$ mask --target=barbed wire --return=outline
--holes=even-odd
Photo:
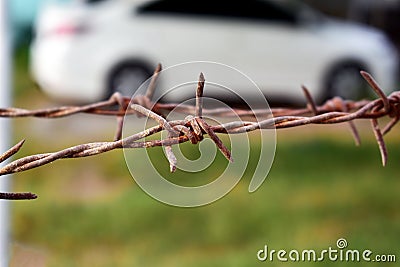
[[[377,83],[368,72],[361,71],[361,74],[379,98],[371,101],[364,100],[359,101],[344,100],[338,96],[327,101],[321,106],[317,106],[307,88],[302,86],[303,91],[307,100],[307,107],[296,109],[288,108],[254,109],[221,108],[209,109],[204,108],[202,99],[205,82],[204,74],[200,73],[196,94],[196,102],[195,106],[180,104],[153,103],[151,99],[154,93],[157,78],[161,70],[160,63],[156,69],[145,94],[131,99],[118,93],[113,94],[108,100],[81,106],[69,106],[35,110],[30,110],[15,108],[0,108],[0,117],[11,118],[29,117],[56,118],[69,116],[80,113],[115,116],[118,120],[114,140],[109,142],[96,142],[77,145],[56,152],[32,155],[15,160],[0,168],[0,176],[8,174],[20,172],[39,167],[60,159],[87,157],[122,148],[148,148],[164,145],[171,172],[176,170],[177,161],[171,146],[181,143],[188,142],[195,144],[203,140],[204,135],[208,135],[220,151],[229,161],[233,161],[229,150],[218,137],[216,133],[229,134],[238,134],[257,130],[289,128],[312,124],[334,124],[346,122],[350,125],[356,145],[360,145],[360,138],[353,121],[357,119],[370,119],[372,127],[381,155],[383,167],[387,162],[387,151],[383,136],[391,130],[400,120],[400,91],[394,92],[387,97]],[[135,115],[151,118],[159,124],[122,139],[122,130],[125,115]],[[212,116],[231,116],[250,117],[261,116],[264,120],[256,121],[235,121],[217,125],[210,125],[203,119],[203,115]],[[34,193],[0,193],[0,199],[16,200],[23,199],[33,199],[37,197]],[[6,160],[18,152],[24,144],[23,139],[0,156],[0,163]],[[167,121],[162,115],[172,110],[188,115],[184,120],[177,120]],[[143,139],[165,130],[167,134],[166,139],[144,141]],[[390,121],[383,129],[379,127],[378,118],[391,117]]]

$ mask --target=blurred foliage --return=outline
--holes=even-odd
[[[348,143],[330,141],[319,136],[312,141],[293,143],[279,143],[275,162],[266,182],[253,195],[246,192],[249,181],[248,173],[236,188],[223,199],[205,207],[189,209],[171,207],[160,203],[148,196],[137,187],[127,172],[121,153],[115,152],[95,158],[61,162],[14,176],[17,190],[34,190],[41,197],[36,201],[14,203],[14,237],[16,241],[46,250],[51,266],[253,266],[258,264],[255,254],[265,244],[275,249],[324,249],[335,245],[336,240],[342,237],[348,240],[350,249],[370,249],[377,253],[398,253],[400,229],[399,225],[400,213],[398,209],[400,181],[397,174],[399,169],[395,162],[400,156],[400,151],[391,151],[392,163],[385,168],[381,167],[375,144],[368,143],[357,149]],[[102,183],[107,185],[105,190],[100,188],[100,193],[90,196],[91,190],[97,190]],[[97,181],[83,191],[84,179]],[[279,262],[268,263],[269,266],[280,266]],[[186,175],[181,175],[178,179],[191,179]],[[301,266],[309,266],[311,263],[296,263]],[[218,159],[217,164],[224,164],[224,159]],[[363,266],[351,262],[349,266]],[[95,172],[90,175],[86,169]]]
[[[17,48],[14,52],[13,73],[13,85],[14,91],[13,89],[14,96],[18,98],[25,93],[29,93],[29,91],[33,86],[33,82],[31,78],[28,70],[29,58],[29,50],[26,46],[21,48]]]

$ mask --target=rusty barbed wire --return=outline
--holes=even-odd
[[[117,128],[114,141],[106,142],[95,142],[73,146],[56,152],[32,155],[15,160],[0,168],[0,176],[24,171],[44,165],[60,159],[93,156],[113,150],[124,148],[148,148],[164,145],[171,172],[176,170],[177,161],[171,147],[176,144],[190,141],[193,145],[203,140],[206,133],[221,152],[229,161],[233,161],[230,152],[215,133],[236,134],[265,129],[277,129],[295,127],[311,124],[333,124],[346,122],[350,125],[356,145],[360,145],[360,138],[353,121],[357,119],[370,119],[372,127],[381,155],[383,167],[387,161],[387,151],[383,136],[391,130],[400,120],[400,90],[386,96],[380,87],[370,74],[361,70],[361,74],[378,96],[376,100],[368,101],[364,100],[359,101],[344,100],[338,96],[327,101],[321,106],[317,106],[307,88],[302,86],[303,91],[307,100],[307,107],[298,109],[285,108],[257,109],[252,110],[223,108],[207,109],[203,107],[202,99],[205,82],[204,76],[201,72],[196,92],[196,105],[154,103],[150,100],[155,90],[156,80],[162,66],[158,64],[145,95],[131,99],[116,93],[107,100],[92,104],[80,106],[71,106],[34,110],[28,110],[16,108],[0,108],[0,117],[12,118],[27,117],[56,118],[69,116],[79,113],[116,116],[117,120]],[[123,116],[134,114],[150,118],[158,123],[157,125],[122,139]],[[203,115],[212,116],[237,116],[244,117],[265,116],[265,120],[257,121],[235,121],[218,125],[210,125],[203,119]],[[33,199],[37,197],[34,193],[0,193],[0,199],[16,200],[21,199]],[[183,120],[167,121],[162,115],[172,110],[185,114],[194,114],[188,116]],[[0,156],[0,163],[6,160],[18,152],[23,145],[24,139]],[[165,130],[168,134],[167,138],[158,140],[140,141],[144,138]],[[391,117],[390,121],[382,130],[379,126],[378,118]]]

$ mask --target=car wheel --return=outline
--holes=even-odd
[[[352,64],[345,64],[338,67],[333,70],[328,77],[326,85],[326,98],[331,98],[337,96],[350,100],[357,100],[364,97],[368,96],[369,91],[368,86],[364,79],[361,77],[360,71],[364,69],[358,65]]]
[[[142,64],[134,63],[124,63],[114,69],[111,73],[109,80],[109,84],[108,86],[110,95],[116,92],[120,93],[124,96],[132,96],[135,92],[142,84],[145,81],[152,75],[152,72],[146,67]]]

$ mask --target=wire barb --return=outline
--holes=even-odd
[[[310,92],[306,86],[304,85],[302,85],[302,89],[307,101],[307,106],[313,114],[314,115],[318,115],[318,110],[314,100]]]
[[[2,154],[0,156],[0,163],[4,162],[6,160],[15,154],[20,150],[23,145],[25,141],[24,139],[22,140],[8,150]]]
[[[378,96],[382,99],[385,111],[388,112],[390,111],[390,103],[388,99],[379,85],[372,76],[368,73],[364,71],[360,71],[360,73],[363,77],[368,83]]]
[[[199,124],[202,129],[206,132],[222,153],[225,157],[227,159],[232,163],[233,163],[233,160],[230,152],[223,143],[218,137],[213,130],[204,120],[200,118],[196,118],[197,123]]]
[[[37,195],[29,192],[19,193],[8,193],[0,192],[0,199],[7,200],[32,200],[37,198]]]
[[[205,83],[205,79],[203,73],[200,73],[198,84],[196,92],[196,117],[202,117],[203,101],[203,92]]]
[[[371,119],[371,122],[373,130],[374,133],[378,144],[381,155],[382,163],[383,166],[386,166],[387,162],[387,156],[388,158],[387,150],[383,137],[383,135],[379,127],[377,119]]]
[[[160,62],[156,67],[154,71],[153,75],[151,79],[145,95],[148,99],[152,99],[153,95],[154,95],[157,84],[158,77],[160,72],[162,71],[162,66]]]

